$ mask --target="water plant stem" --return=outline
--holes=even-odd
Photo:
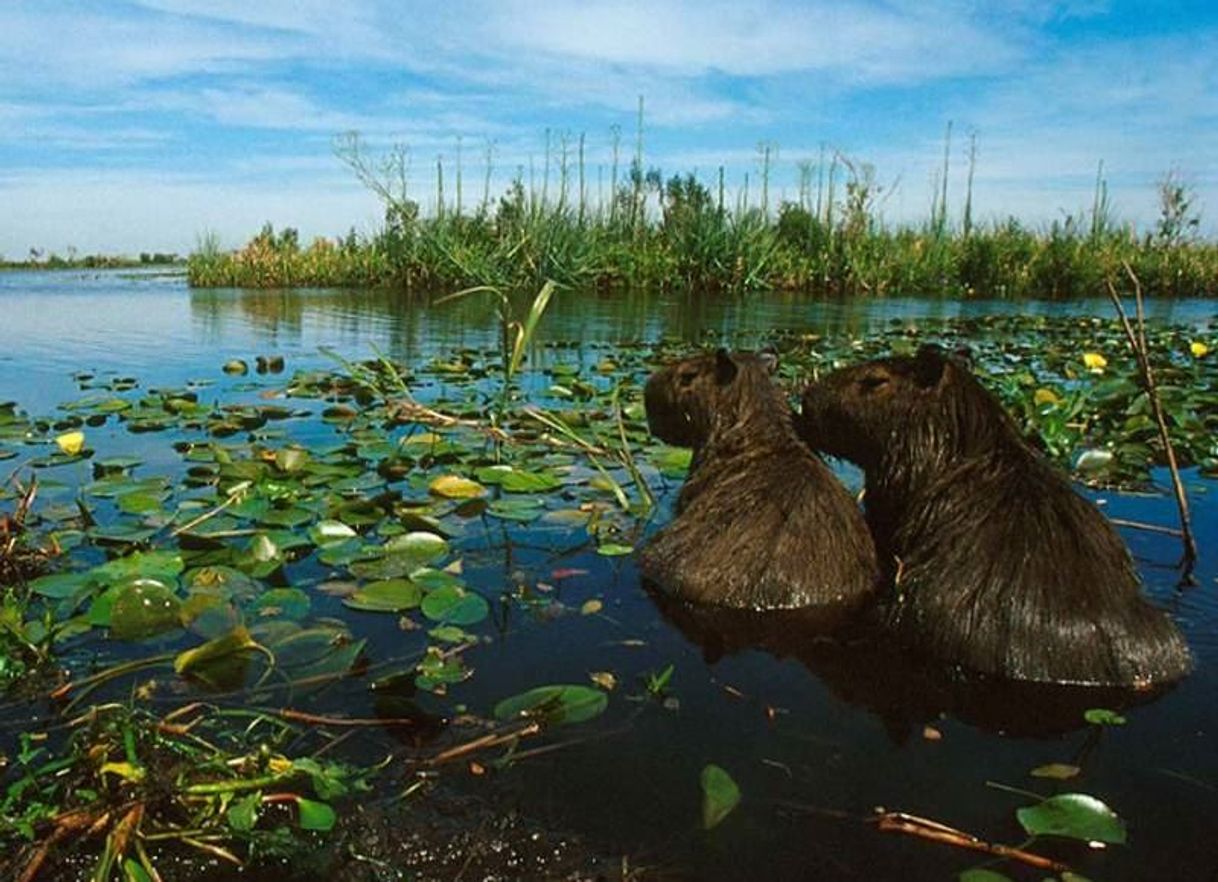
[[[1196,541],[1192,531],[1188,500],[1180,475],[1178,465],[1150,360],[1146,334],[1143,288],[1138,277],[1128,262],[1123,260],[1122,265],[1134,289],[1137,326],[1136,333],[1111,279],[1107,280],[1107,288],[1139,367],[1143,387],[1151,404],[1172,481],[1173,490],[1179,514],[1181,539],[1183,547],[1182,572],[1182,584],[1193,584],[1192,572],[1197,558]]]

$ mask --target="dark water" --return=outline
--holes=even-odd
[[[544,682],[584,682],[591,671],[614,671],[621,683],[603,717],[573,735],[579,742],[482,778],[456,776],[457,785],[511,805],[540,821],[677,877],[716,879],[950,879],[983,859],[955,849],[881,832],[861,821],[878,805],[932,818],[998,842],[1022,841],[1013,810],[1031,801],[985,782],[1053,793],[1028,771],[1050,761],[1080,765],[1083,774],[1058,790],[1091,792],[1111,805],[1129,823],[1130,845],[1098,851],[1063,844],[1056,853],[1090,879],[1218,878],[1218,614],[1218,484],[1189,479],[1201,552],[1196,589],[1176,591],[1176,543],[1145,531],[1123,533],[1140,562],[1148,593],[1175,613],[1197,656],[1197,671],[1175,689],[1128,710],[1129,725],[1102,731],[1076,725],[1082,709],[1120,698],[1092,693],[953,686],[874,646],[853,649],[820,642],[806,623],[790,621],[760,630],[752,622],[699,620],[657,608],[628,559],[607,560],[544,529],[509,528],[465,538],[466,578],[490,596],[522,579],[557,581],[554,595],[570,608],[594,597],[605,602],[604,616],[518,616],[500,623],[492,642],[468,654],[476,675],[451,695],[482,712],[505,696]],[[112,273],[0,274],[0,401],[12,399],[34,414],[81,395],[70,375],[80,369],[137,376],[145,387],[216,376],[223,360],[270,352],[285,354],[291,369],[330,365],[319,346],[361,359],[377,348],[408,362],[461,347],[487,348],[496,342],[495,312],[487,300],[468,299],[429,310],[383,293],[188,291],[181,276]],[[571,342],[563,357],[596,360],[606,345],[671,337],[699,340],[709,332],[760,337],[775,329],[862,333],[894,318],[910,321],[1005,311],[1109,315],[1109,304],[914,301],[815,303],[797,299],[688,301],[679,296],[565,298],[560,294],[543,320],[540,340]],[[737,811],[710,834],[700,830],[698,775],[710,761],[728,769],[745,795]],[[1113,516],[1172,524],[1175,510],[1168,496],[1103,495]],[[336,608],[376,653],[390,654],[401,636],[392,617],[360,616]],[[1151,319],[1204,326],[1215,314],[1210,301],[1152,303]],[[642,675],[671,664],[673,706],[628,701]],[[118,430],[97,441],[100,456],[129,449],[137,440]],[[1041,879],[1049,874],[1003,865],[1013,879]],[[353,688],[352,714],[373,701]],[[557,568],[588,572],[553,580]],[[534,361],[544,363],[555,351],[541,346]]]

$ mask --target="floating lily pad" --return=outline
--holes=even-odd
[[[557,725],[584,722],[601,714],[607,708],[608,696],[601,690],[581,685],[548,685],[535,688],[501,701],[494,708],[494,716],[500,720],[512,720],[523,716],[536,719],[546,725]]]
[[[111,636],[120,640],[135,640],[144,639],[180,627],[181,603],[170,586],[154,579],[138,578],[119,588],[114,597],[109,616],[109,625]]]
[[[709,830],[721,823],[740,801],[741,793],[736,783],[725,770],[715,764],[709,764],[703,768],[700,777],[700,782],[703,796],[702,801],[702,823],[704,829]]]
[[[470,625],[478,623],[489,615],[489,606],[483,597],[458,585],[451,584],[436,589],[423,598],[421,606],[425,616],[434,621],[457,625]]]
[[[344,604],[352,608],[364,611],[385,612],[398,612],[418,607],[423,597],[423,589],[409,579],[397,578],[372,582],[364,586],[343,600]]]
[[[1086,841],[1094,841],[1112,844],[1126,843],[1127,835],[1124,821],[1102,801],[1090,795],[1078,793],[1068,793],[1050,797],[1036,805],[1018,809],[1016,813],[1018,820],[1029,835],[1054,835]]]
[[[455,475],[445,475],[432,480],[429,485],[429,491],[435,495],[452,499],[468,499],[477,498],[485,495],[487,488],[475,481]]]

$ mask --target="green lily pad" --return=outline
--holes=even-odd
[[[423,590],[416,584],[408,579],[397,578],[372,582],[364,586],[342,601],[347,607],[364,611],[383,612],[398,612],[418,607],[423,597]]]
[[[519,718],[523,716],[536,719],[546,725],[572,724],[587,721],[603,713],[608,703],[608,695],[601,690],[581,685],[549,685],[534,688],[496,703],[493,713],[496,719],[505,721]]]
[[[463,626],[475,624],[485,619],[489,614],[489,607],[485,599],[480,595],[454,584],[441,587],[429,593],[423,598],[421,606],[424,615],[433,621]]]
[[[311,604],[309,596],[302,590],[295,588],[273,588],[260,595],[254,605],[255,610],[259,616],[267,617],[276,616],[294,620],[302,619],[308,614]]]
[[[180,627],[181,603],[169,586],[155,579],[138,578],[117,589],[110,609],[109,624],[111,636],[120,640],[135,640],[144,639]]]
[[[721,823],[740,801],[741,793],[736,783],[725,770],[715,764],[709,764],[701,771],[700,780],[702,792],[702,823],[704,829],[709,830]]]
[[[1090,795],[1079,793],[1068,793],[1050,797],[1037,805],[1021,808],[1016,811],[1017,819],[1029,835],[1049,835],[1065,837],[1086,841],[1095,841],[1113,844],[1126,843],[1127,835],[1124,821],[1102,801]]]

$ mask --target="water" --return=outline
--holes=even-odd
[[[1218,809],[1218,553],[1218,486],[1192,477],[1194,525],[1201,544],[1197,589],[1176,591],[1174,540],[1142,531],[1125,531],[1152,597],[1173,609],[1197,656],[1197,672],[1173,690],[1128,711],[1129,725],[1102,731],[1076,725],[1081,709],[1103,703],[1104,695],[1054,690],[949,687],[875,648],[833,648],[799,624],[761,634],[744,622],[703,621],[656,608],[629,559],[607,560],[544,529],[512,526],[465,539],[467,579],[491,597],[521,578],[552,582],[553,596],[572,609],[593,597],[605,602],[604,616],[513,616],[500,623],[493,641],[468,653],[477,675],[452,691],[468,707],[485,710],[504,696],[547,682],[584,682],[591,671],[613,671],[620,681],[605,717],[570,735],[576,742],[489,776],[452,775],[452,784],[520,809],[532,818],[675,876],[712,879],[951,879],[983,857],[873,829],[862,821],[877,806],[922,815],[1002,843],[1022,841],[1013,810],[1031,800],[985,783],[1050,792],[1028,772],[1050,761],[1078,764],[1083,774],[1062,788],[1099,795],[1129,823],[1130,845],[1105,851],[1068,846],[1051,850],[1094,879],[1218,878],[1218,841],[1212,836]],[[144,387],[221,378],[217,367],[229,358],[279,352],[292,368],[331,367],[320,346],[359,359],[378,349],[409,364],[456,349],[493,347],[498,333],[492,301],[474,297],[429,309],[388,292],[188,290],[182,276],[153,273],[0,273],[4,344],[0,351],[0,397],[38,414],[81,394],[71,375],[78,370],[136,376]],[[741,334],[748,340],[779,328],[803,333],[864,332],[884,323],[1002,312],[1109,315],[1107,302],[1038,303],[917,301],[691,300],[678,295],[565,297],[559,294],[544,319],[533,363],[559,357],[592,363],[614,344]],[[742,804],[722,826],[707,834],[699,826],[699,771],[711,761],[729,770],[744,792]],[[358,616],[318,598],[314,613],[347,616],[377,659],[405,641],[392,616]],[[1175,520],[1170,498],[1105,494],[1112,515],[1159,523]],[[1152,302],[1150,319],[1203,326],[1214,318],[1212,301]],[[643,676],[672,664],[672,706],[627,700]],[[126,450],[143,443],[122,431],[109,431],[97,439],[100,455]],[[354,716],[386,709],[354,687],[344,701]],[[1012,878],[1039,879],[1049,874],[1003,866]],[[409,698],[430,709],[428,696]]]

